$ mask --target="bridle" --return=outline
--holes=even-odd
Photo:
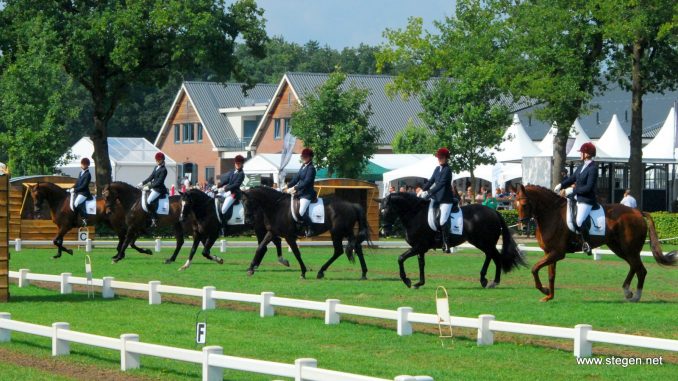
[[[530,213],[526,217],[518,219],[519,224],[526,224],[534,219],[531,207],[530,208]],[[528,197],[524,196],[520,196],[515,199],[517,201],[524,200],[528,200]]]

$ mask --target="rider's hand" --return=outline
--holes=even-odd
[[[575,188],[570,187],[565,190],[565,195],[568,196],[573,193],[574,189]]]
[[[418,196],[419,198],[423,198],[424,199],[428,198],[429,194],[428,191],[421,191]]]
[[[141,182],[138,184],[137,185],[138,188],[142,188],[144,184],[142,183],[144,182]]]
[[[147,186],[143,186],[143,189],[142,189],[144,192],[149,191],[149,187]]]
[[[559,193],[562,187],[561,184],[559,184],[554,188],[554,192],[556,193]]]
[[[74,189],[73,188],[69,188],[68,191],[70,193],[74,193]]]

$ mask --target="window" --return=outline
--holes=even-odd
[[[176,143],[180,143],[180,136],[181,132],[180,129],[180,125],[177,124],[173,126],[174,128],[174,142]]]
[[[194,140],[194,125],[192,124],[188,124],[188,123],[183,125],[183,142],[186,143],[192,143]]]
[[[215,182],[214,175],[215,177],[215,168],[213,167],[206,167],[205,170],[205,182],[209,183],[210,184],[214,184]]]
[[[203,127],[201,124],[197,124],[197,142],[200,143],[203,141]]]
[[[281,119],[274,119],[274,139],[277,140],[281,138],[281,128],[280,130]]]
[[[288,135],[286,134],[289,133],[291,129],[291,120],[290,118],[286,118],[285,120],[285,124],[284,135]]]

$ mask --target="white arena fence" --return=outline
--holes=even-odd
[[[89,239],[82,241],[64,241],[62,245],[69,246],[83,246],[86,252],[91,252],[95,247],[106,248],[113,248],[117,247],[118,241],[103,240],[94,240]],[[176,248],[176,242],[172,240],[167,240],[155,239],[155,241],[136,241],[136,246],[143,248],[153,248],[155,252],[159,252],[164,248]],[[226,253],[227,247],[236,248],[255,248],[259,245],[254,241],[227,241],[223,239],[213,246],[218,249],[222,253]],[[42,247],[53,247],[54,245],[51,241],[39,240],[26,240],[17,239],[9,241],[9,245],[14,247],[17,252],[22,250],[23,246]],[[374,243],[374,246],[380,248],[410,248],[405,241],[379,241]],[[332,241],[297,241],[299,247],[309,246],[332,247]],[[593,249],[592,260],[598,260],[602,259],[602,255],[614,255],[613,251],[606,249]],[[519,244],[518,246],[521,251],[528,252],[536,252],[543,253],[542,249],[538,247]],[[468,242],[452,248],[452,253],[462,249],[477,249]],[[640,256],[652,257],[652,252],[648,251],[641,251]],[[190,248],[192,245],[192,241],[187,241],[181,248]],[[496,247],[501,248],[501,244]]]
[[[592,355],[592,343],[612,344],[678,352],[678,340],[606,332],[593,330],[591,325],[579,324],[572,328],[497,321],[493,315],[485,314],[472,318],[452,316],[449,321],[441,321],[438,315],[433,314],[415,313],[411,307],[400,307],[396,310],[389,310],[342,304],[339,299],[329,299],[323,302],[278,297],[272,292],[263,292],[259,295],[233,292],[218,291],[212,286],[206,286],[201,289],[163,285],[158,281],[151,281],[146,284],[117,281],[112,276],[101,279],[92,279],[92,284],[102,288],[102,298],[111,298],[115,296],[115,290],[127,290],[147,292],[149,304],[161,304],[161,294],[171,294],[198,297],[202,298],[202,310],[214,309],[216,300],[233,301],[260,305],[260,318],[274,316],[276,307],[284,307],[323,312],[326,325],[340,324],[341,315],[350,315],[395,321],[397,334],[401,336],[412,335],[412,323],[436,326],[440,324],[477,330],[477,345],[493,345],[495,332],[541,336],[553,338],[573,340],[573,351],[575,357],[588,357]],[[19,287],[28,287],[30,280],[58,283],[62,294],[72,293],[72,285],[87,285],[87,279],[82,277],[73,277],[69,272],[58,275],[35,274],[26,269],[9,272],[10,278],[17,279]],[[376,380],[371,378],[337,378],[344,380]]]

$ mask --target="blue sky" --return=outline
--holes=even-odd
[[[454,12],[455,0],[310,0],[257,0],[257,4],[265,10],[266,28],[269,36],[281,35],[288,41],[302,44],[310,40],[317,40],[322,45],[326,45],[339,50],[347,46],[356,47],[362,42],[371,45],[376,45],[384,41],[381,33],[387,28],[395,29],[406,26],[408,17],[413,16],[423,17],[425,29],[433,29],[433,20],[440,20]]]

